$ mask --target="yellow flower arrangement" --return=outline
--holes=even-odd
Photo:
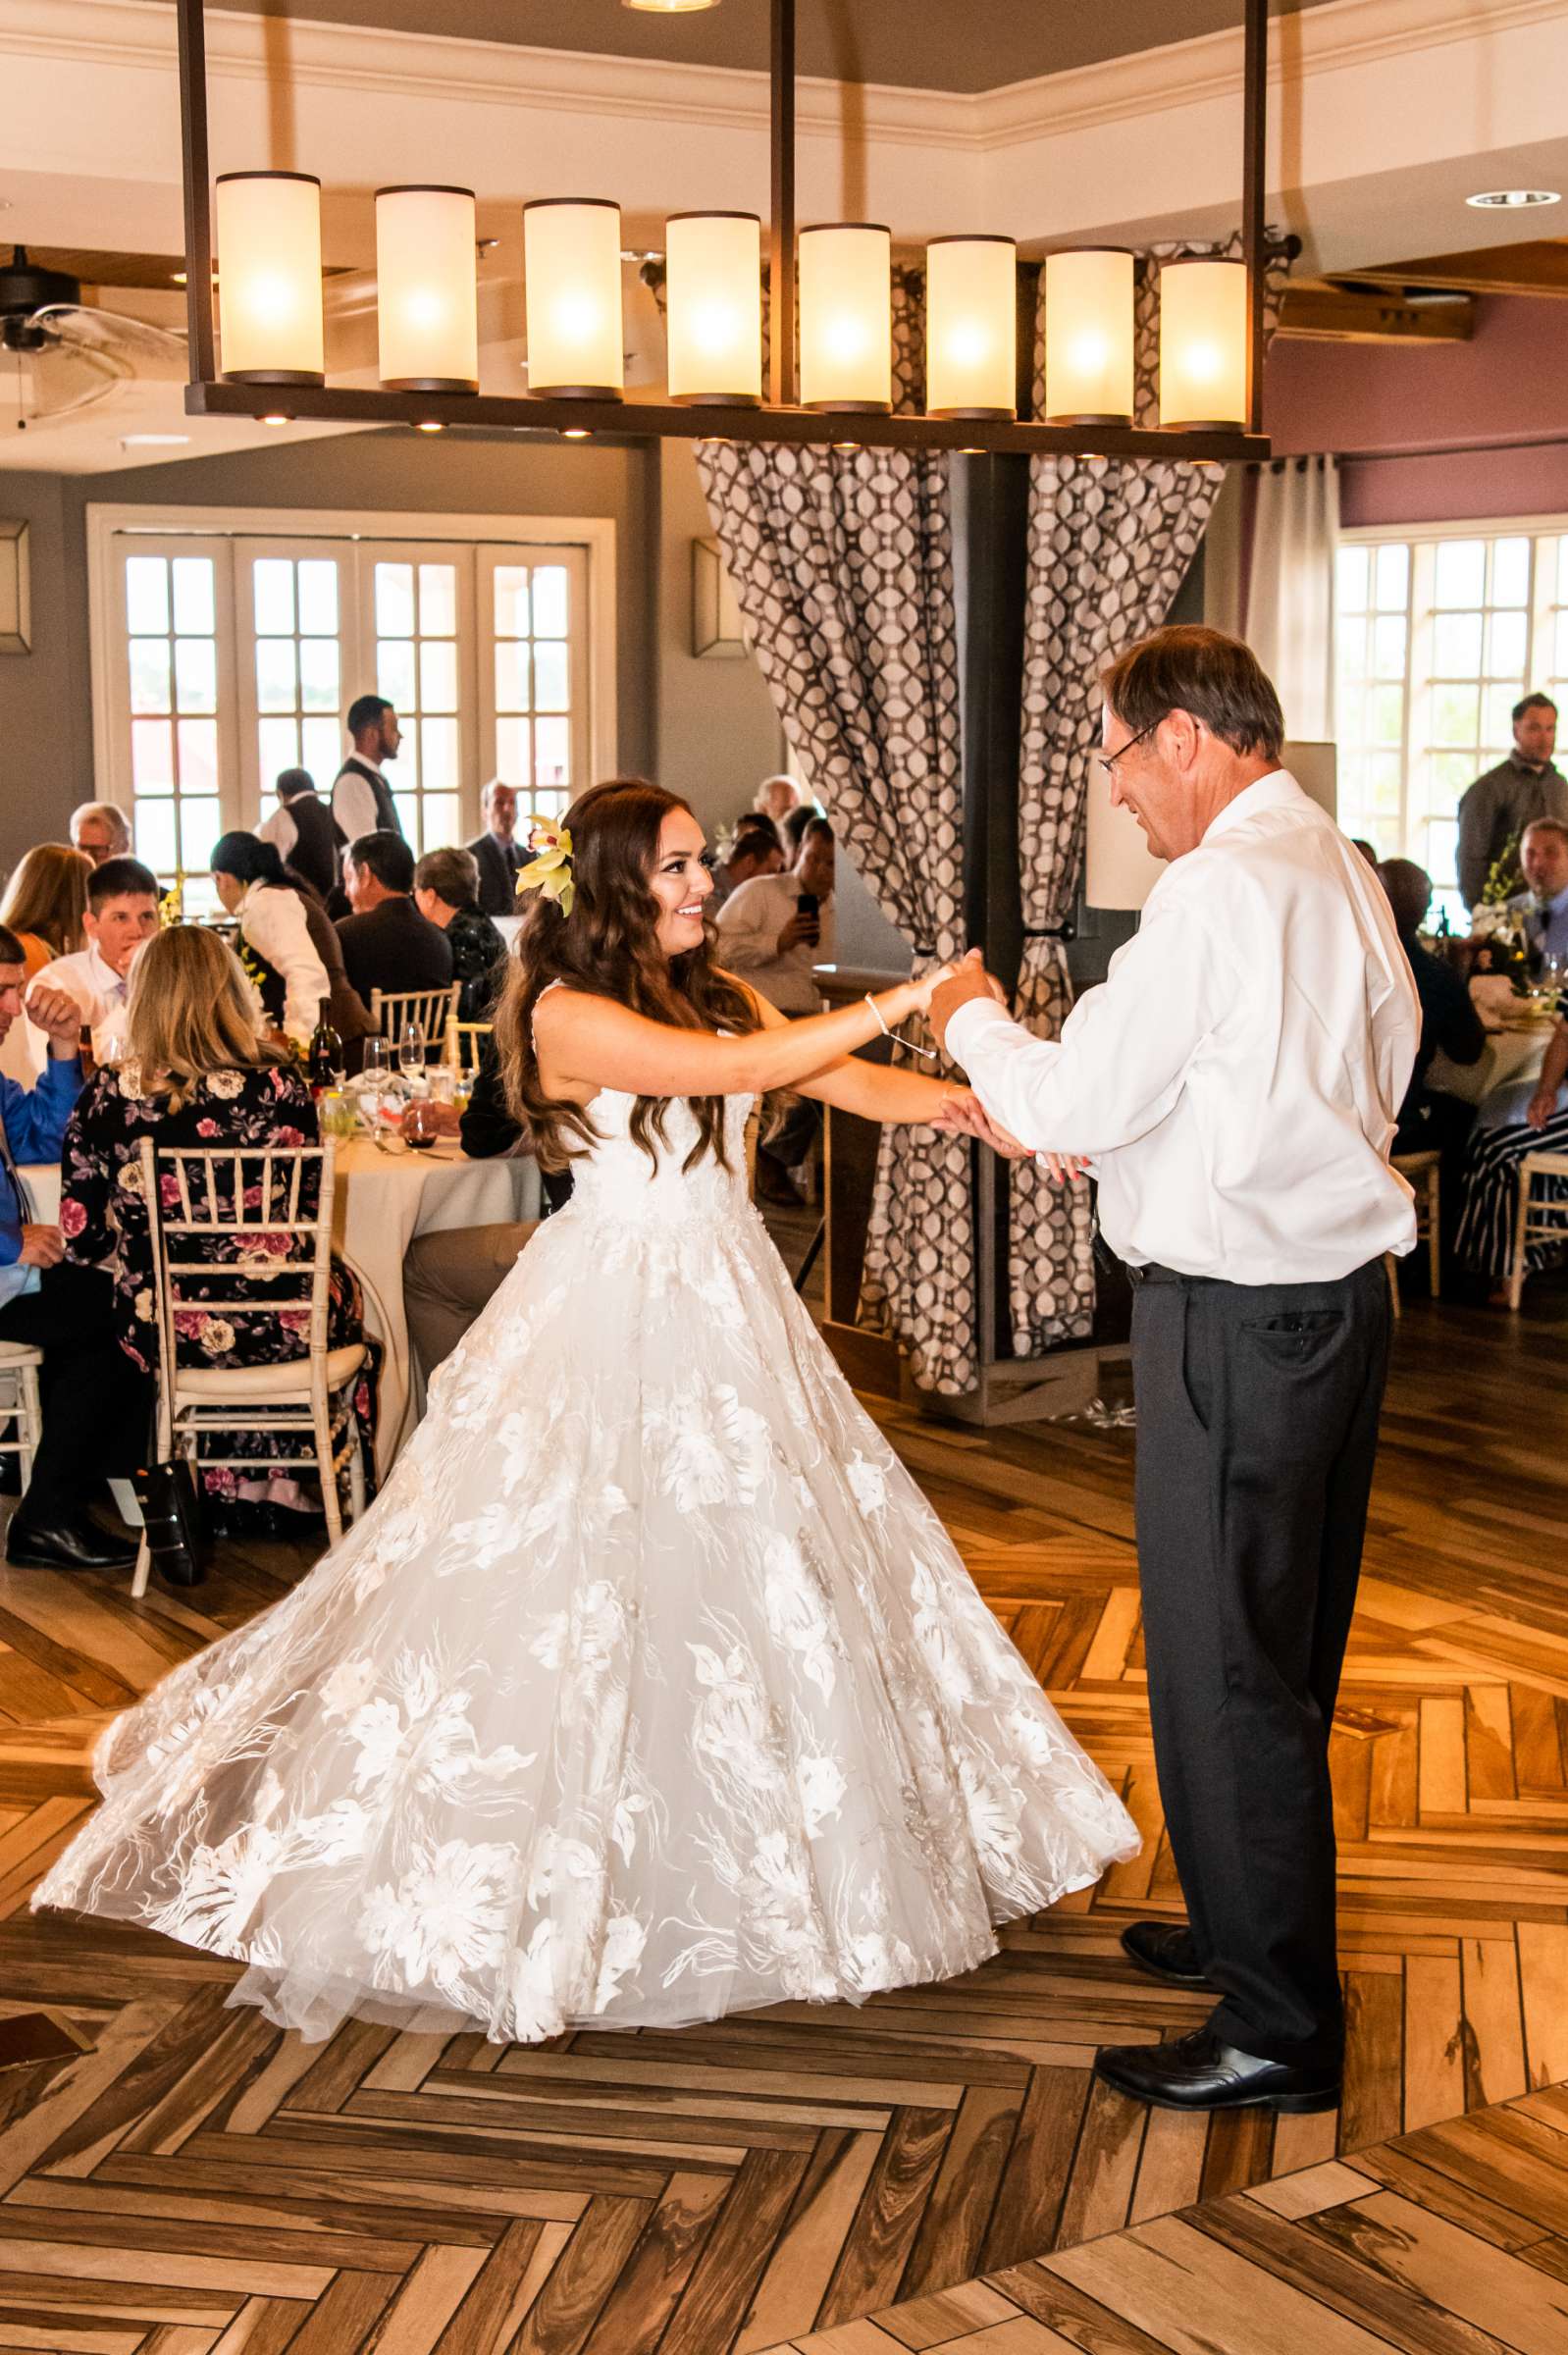
[[[572,839],[569,829],[534,814],[529,819],[529,848],[536,856],[517,873],[516,895],[536,890],[557,904],[563,916],[570,916],[575,889],[572,871]]]

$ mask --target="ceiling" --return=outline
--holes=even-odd
[[[1238,0],[798,0],[798,65],[804,76],[972,93],[1218,31],[1242,22]],[[459,29],[465,39],[765,72],[768,52],[769,0],[725,0],[704,13],[669,16],[633,11],[618,0],[463,0],[459,28],[449,0],[255,0],[239,13],[450,35]],[[1271,16],[1297,14],[1306,0],[1270,0]]]

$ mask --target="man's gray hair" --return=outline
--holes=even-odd
[[[486,782],[482,789],[480,798],[482,811],[489,808],[497,790],[508,791],[521,798],[522,789],[497,775]]]
[[[91,819],[101,819],[108,825],[116,838],[110,855],[123,856],[130,852],[132,838],[130,819],[120,806],[107,802],[89,802],[77,807],[71,814],[69,829],[74,836],[79,822]]]
[[[1102,675],[1102,689],[1109,707],[1134,736],[1150,732],[1175,710],[1183,710],[1202,722],[1210,734],[1235,752],[1278,761],[1284,739],[1284,721],[1277,691],[1249,647],[1225,633],[1199,625],[1174,625],[1161,629],[1127,649]]]
[[[428,889],[434,891],[443,902],[456,910],[468,908],[478,900],[479,870],[476,858],[464,848],[444,847],[428,852],[421,857],[414,870],[414,890]]]

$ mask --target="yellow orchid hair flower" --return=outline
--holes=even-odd
[[[570,830],[554,821],[533,814],[529,820],[529,846],[536,856],[517,873],[516,896],[535,890],[557,904],[563,916],[570,916],[575,893],[572,869],[572,840]]]

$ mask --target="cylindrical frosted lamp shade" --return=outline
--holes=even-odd
[[[222,372],[233,380],[260,384],[322,384],[325,371],[319,180],[303,174],[262,172],[222,175],[216,183],[216,221]]]
[[[1127,807],[1112,805],[1110,782],[1096,760],[1092,760],[1088,787],[1084,895],[1087,906],[1105,910],[1140,910],[1166,864],[1151,854],[1141,828]]]
[[[1013,240],[999,236],[953,236],[933,240],[926,249],[926,413],[933,416],[1007,417],[1017,413],[1017,247]]]
[[[1189,260],[1165,264],[1160,275],[1160,416],[1162,427],[1240,426],[1247,418],[1248,285],[1245,264],[1236,261]]]
[[[383,384],[401,391],[477,392],[478,358],[475,202],[472,190],[439,186],[402,186],[378,190],[376,199],[379,373]]]
[[[666,222],[667,387],[672,400],[758,402],[761,392],[761,301],[760,222],[756,215],[731,212],[678,214]]]
[[[544,199],[524,206],[525,313],[530,393],[619,398],[624,389],[620,210],[610,201]]]
[[[887,227],[864,224],[812,225],[800,233],[798,250],[800,317],[800,397],[807,408],[888,411],[892,404],[891,237]]]
[[[1100,248],[1056,253],[1047,257],[1045,268],[1045,413],[1051,423],[1126,423],[1132,419],[1134,403],[1134,304],[1133,256],[1126,250]]]

